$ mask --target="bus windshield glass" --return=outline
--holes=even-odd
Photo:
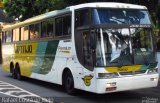
[[[147,28],[130,28],[112,29],[104,29],[99,28],[101,29],[97,29],[96,36],[97,40],[96,45],[96,66],[120,66],[127,65],[140,64],[144,64],[155,63],[155,55],[153,51],[153,46],[151,32],[152,34],[151,29]]]
[[[147,10],[131,9],[103,9],[100,8],[96,9],[92,9],[92,20],[93,24],[151,24],[148,14],[148,11]]]

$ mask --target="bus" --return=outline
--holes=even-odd
[[[3,28],[2,41],[2,56],[3,60],[2,67],[3,71],[10,72],[13,78],[21,79],[23,77],[27,77],[52,83],[63,85],[67,93],[72,94],[78,89],[95,93],[100,94],[123,91],[140,89],[154,87],[158,85],[159,74],[157,72],[157,62],[155,48],[155,39],[153,33],[153,26],[148,12],[145,6],[121,3],[103,2],[96,2],[94,3],[86,3],[68,7],[62,10],[53,11],[37,16],[28,19],[10,26]]]

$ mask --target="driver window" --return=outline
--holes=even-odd
[[[79,27],[80,27],[84,26],[89,25],[89,19],[90,21],[89,16],[89,9],[82,9],[84,10],[80,10],[76,12],[75,17],[75,21],[76,25],[75,23],[76,28]]]

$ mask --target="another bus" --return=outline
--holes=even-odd
[[[11,73],[14,78],[21,79],[23,76],[40,80],[62,85],[64,86],[66,91],[70,94],[74,93],[76,88],[77,89],[83,90],[100,94],[145,88],[156,87],[158,83],[159,76],[157,72],[157,64],[155,48],[155,42],[153,32],[153,27],[146,7],[144,6],[134,5],[130,4],[105,2],[101,3],[95,2],[97,3],[87,3],[68,7],[64,9],[50,12],[31,18],[19,23],[10,26],[3,29],[2,42],[2,54],[3,62],[2,66],[3,70]]]

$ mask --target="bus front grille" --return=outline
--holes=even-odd
[[[119,72],[120,75],[130,75],[143,74],[147,71],[145,70],[137,70],[139,71],[135,71],[123,72]]]

